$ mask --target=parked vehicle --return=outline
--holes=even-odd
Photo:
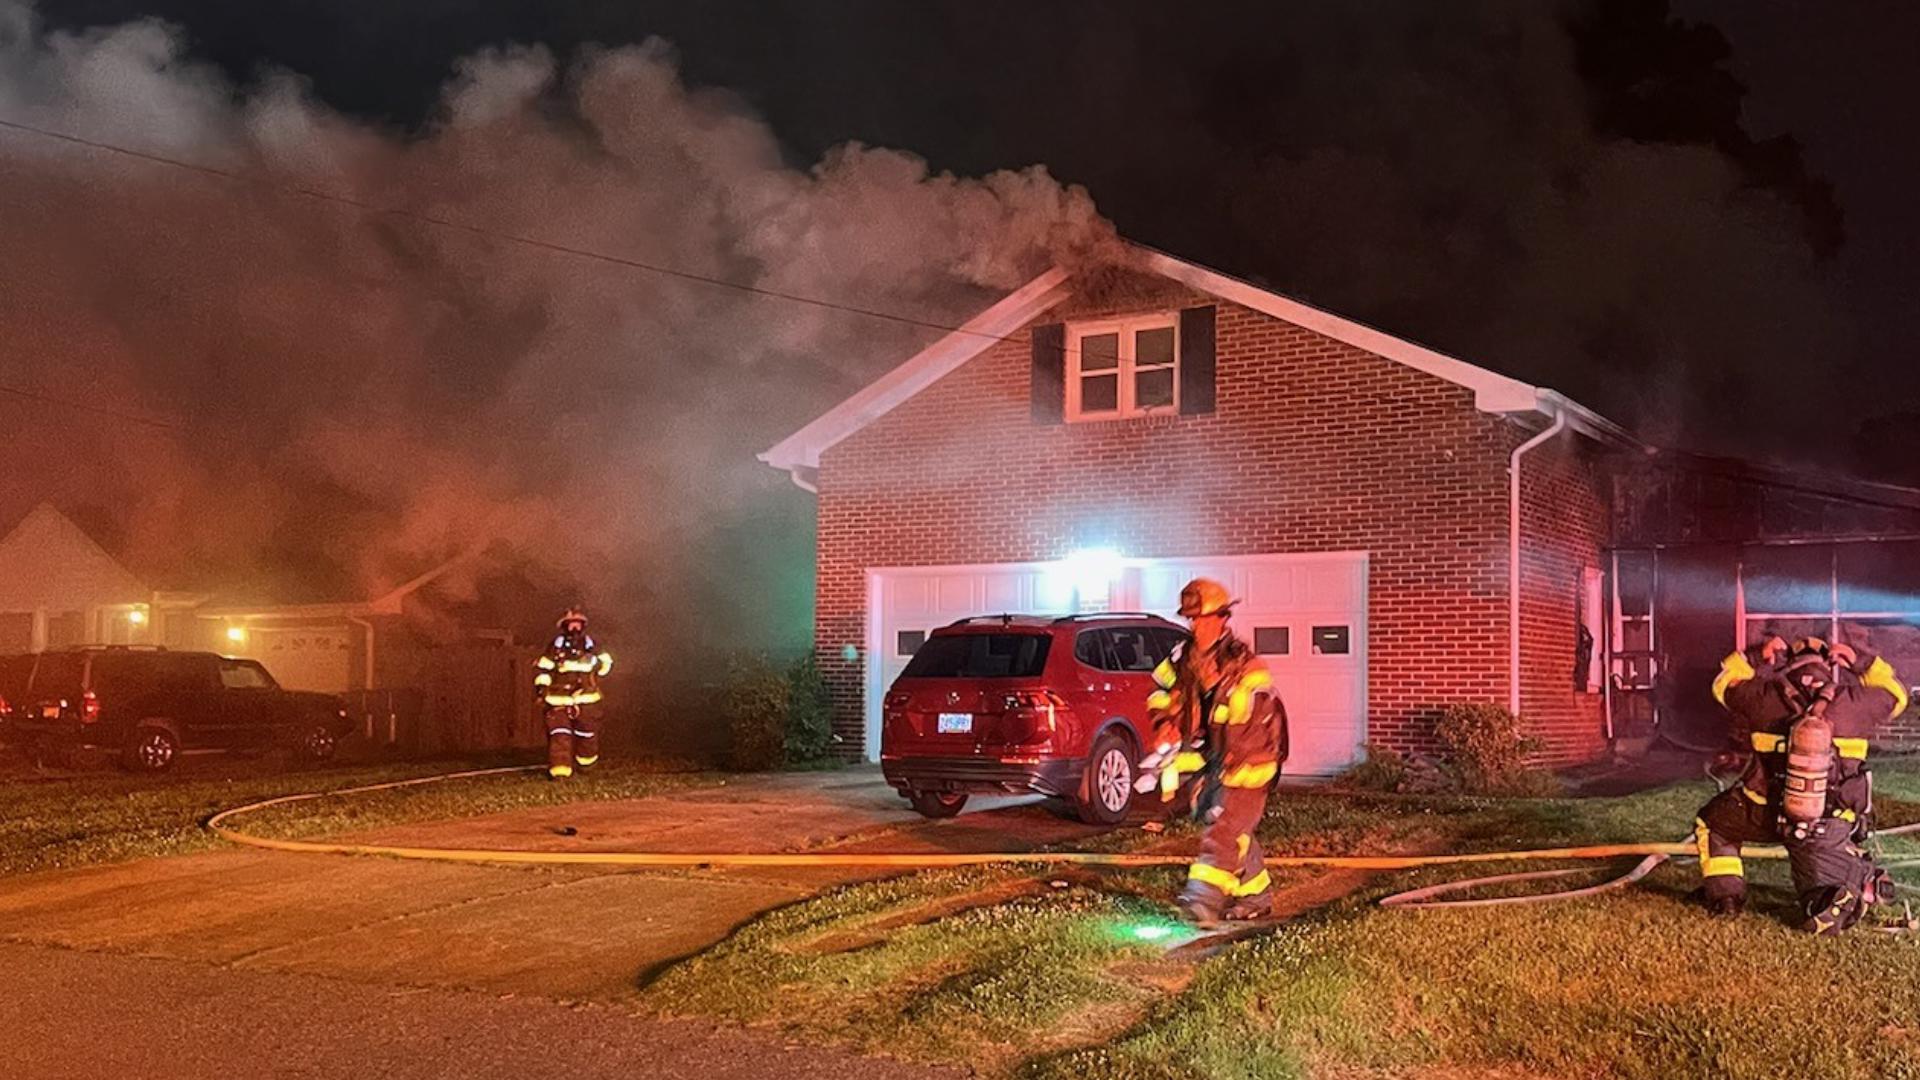
[[[209,752],[257,753],[283,747],[309,762],[329,759],[351,726],[343,701],[333,695],[282,690],[259,662],[200,652],[180,652],[157,647],[103,646],[74,648],[0,658],[0,697],[11,704],[12,739],[36,756],[71,756],[75,751],[103,750],[116,755],[124,768],[144,772],[166,771],[184,753]]]
[[[1088,823],[1113,824],[1124,818],[1130,806],[1137,763],[1150,737],[1146,701],[1153,687],[1151,672],[1187,634],[1181,627],[1154,615],[1110,613],[1061,617],[1010,615],[969,618],[931,632],[884,698],[881,756],[884,777],[926,817],[947,817],[958,813],[971,793],[1037,793],[1071,799],[1079,816]]]

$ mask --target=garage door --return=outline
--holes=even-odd
[[[352,688],[351,670],[355,635],[353,628],[340,626],[292,628],[254,628],[245,654],[262,662],[280,685],[286,689],[340,693]]]
[[[1356,762],[1366,735],[1366,624],[1367,560],[1364,553],[1160,559],[1081,558],[1051,563],[869,570],[868,681],[865,706],[868,756],[878,758],[881,697],[930,630],[967,616],[1006,613],[1061,614],[1101,610],[1143,611],[1174,618],[1182,584],[1202,574],[1222,580],[1240,602],[1233,621],[1237,631],[1260,651],[1273,672],[1287,706],[1292,744],[1288,775],[1325,777]]]

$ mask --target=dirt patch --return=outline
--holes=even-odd
[[[1117,981],[1133,986],[1145,987],[1166,995],[1182,993],[1191,982],[1196,968],[1190,963],[1164,959],[1159,961],[1124,961],[1113,964],[1104,969],[1104,974]]]
[[[855,930],[832,932],[791,947],[788,951],[812,954],[844,953],[881,944],[889,933],[906,927],[922,925],[978,908],[988,907],[1019,898],[1044,894],[1053,890],[1052,881],[1067,881],[1085,884],[1092,876],[1081,873],[1066,877],[1016,879],[969,892],[940,897],[876,919]]]

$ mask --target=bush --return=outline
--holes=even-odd
[[[1391,792],[1399,791],[1407,775],[1408,763],[1406,757],[1398,752],[1368,741],[1364,746],[1365,757],[1363,761],[1351,767],[1339,777],[1339,783],[1360,789]]]
[[[1486,703],[1460,703],[1444,706],[1434,729],[1463,790],[1478,793],[1537,793],[1543,778],[1550,783],[1552,779],[1526,765],[1526,756],[1540,747],[1538,741],[1524,736],[1519,718],[1500,706]]]
[[[790,696],[789,678],[761,655],[743,654],[734,657],[728,664],[726,679],[720,694],[719,711],[730,735],[728,763],[735,770],[758,771],[778,768],[784,763]]]
[[[788,701],[784,739],[785,759],[788,764],[814,764],[827,759],[833,742],[831,727],[832,702],[830,693],[813,655],[809,653],[788,670]]]

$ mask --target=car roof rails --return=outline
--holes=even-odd
[[[1103,619],[1128,620],[1147,620],[1168,621],[1162,616],[1144,612],[1130,612],[1106,611],[1096,612],[1078,613],[1059,617],[1054,620],[1055,624],[1059,624],[1078,621],[1090,621]]]
[[[1023,625],[1036,625],[1046,622],[1046,617],[1026,614],[1000,613],[1002,614],[969,616],[958,619],[946,625],[952,627],[991,623],[1009,626],[1017,622]]]
[[[169,651],[167,646],[156,644],[92,644],[67,647],[71,651],[115,651],[138,652],[165,652]]]

